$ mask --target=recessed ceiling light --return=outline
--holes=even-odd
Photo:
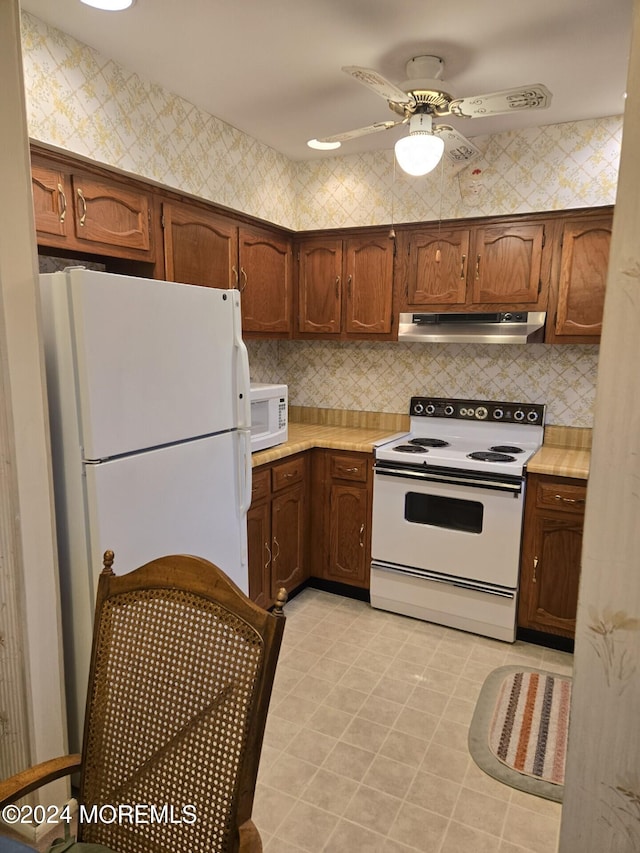
[[[308,147],[318,150],[332,150],[341,147],[341,142],[323,142],[316,139],[312,139],[307,142]]]
[[[80,0],[84,4],[101,10],[110,11],[121,11],[131,7],[136,0]]]

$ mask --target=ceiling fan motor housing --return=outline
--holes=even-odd
[[[444,63],[441,58],[434,56],[418,56],[410,60],[406,66],[407,80],[400,84],[400,88],[413,96],[413,102],[409,104],[395,104],[390,102],[391,109],[402,115],[410,115],[417,112],[428,112],[432,114],[445,114],[452,99],[451,95],[443,90],[440,78],[444,69]]]

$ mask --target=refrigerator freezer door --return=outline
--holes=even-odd
[[[72,344],[74,348],[83,452],[86,460],[100,459],[244,426],[248,380],[248,363],[245,346],[238,334],[240,319],[240,298],[238,292],[129,277],[72,268],[67,275]]]

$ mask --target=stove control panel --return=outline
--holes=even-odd
[[[534,404],[510,402],[467,400],[432,397],[411,397],[410,416],[425,417],[431,417],[507,423],[536,425],[540,426],[544,425],[545,406],[541,404]]]

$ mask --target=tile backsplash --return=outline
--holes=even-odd
[[[547,405],[546,423],[576,427],[592,427],[598,352],[597,345],[577,346],[532,344],[522,345],[428,344],[412,343],[248,341],[252,382],[286,382],[289,386],[289,400],[291,405],[407,414],[410,396],[419,394],[538,403]]]

